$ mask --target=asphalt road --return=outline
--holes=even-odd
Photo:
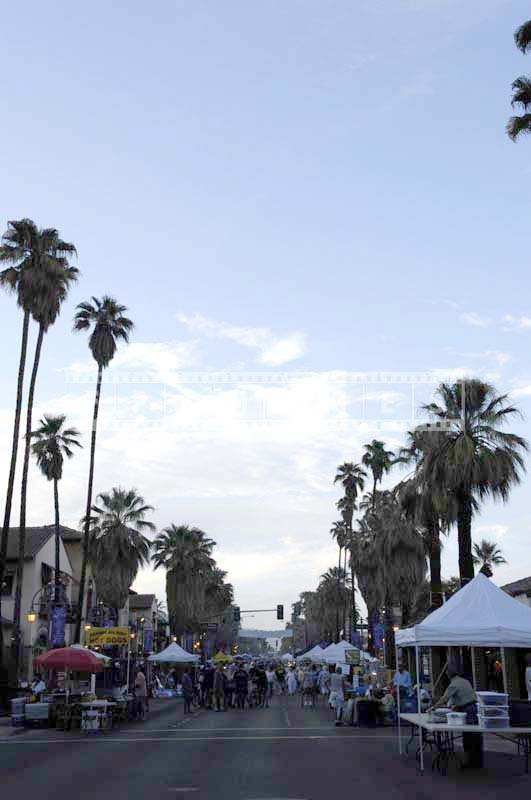
[[[147,800],[177,796],[217,800],[332,800],[392,798],[399,800],[425,800],[482,797],[511,798],[529,796],[531,778],[523,775],[521,761],[498,753],[488,753],[487,768],[480,773],[453,773],[444,778],[428,770],[422,777],[417,774],[414,756],[399,757],[393,730],[335,728],[327,709],[301,710],[296,699],[275,698],[272,708],[221,713],[201,711],[183,722],[182,706],[169,701],[168,710],[145,723],[137,723],[105,735],[34,731],[0,741],[0,795],[3,800],[59,800],[95,798],[102,800]],[[170,727],[178,720],[179,728]]]

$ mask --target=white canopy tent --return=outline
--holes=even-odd
[[[441,607],[429,615],[420,624],[395,632],[398,665],[398,648],[415,647],[417,683],[417,702],[420,710],[420,668],[419,649],[424,646],[471,647],[492,647],[500,648],[502,656],[504,691],[508,692],[504,648],[531,648],[531,609],[511,597],[493,583],[481,572],[476,577],[458,591]],[[401,753],[400,694],[397,691],[399,747]],[[421,768],[423,772],[422,727],[418,725]]]
[[[340,642],[329,645],[323,652],[323,658],[327,664],[340,663],[345,663],[346,660],[344,652],[359,649],[342,639]]]
[[[95,657],[103,662],[104,664],[108,664],[112,659],[108,656],[104,655],[104,654],[90,649],[80,644],[73,644],[70,648],[76,649],[83,650],[88,652]]]
[[[308,660],[320,663],[323,661],[323,655],[325,651],[318,645],[316,645],[307,652],[297,657],[296,661],[299,662],[306,660]]]
[[[182,648],[177,643],[173,642],[161,652],[150,655],[147,660],[151,662],[180,664],[189,663],[195,663],[200,660],[199,656],[189,653]]]

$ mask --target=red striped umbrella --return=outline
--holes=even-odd
[[[47,651],[35,659],[35,664],[46,669],[68,669],[73,671],[88,672],[95,673],[103,670],[102,661],[89,651],[81,648],[65,647]]]

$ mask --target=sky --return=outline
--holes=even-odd
[[[290,606],[338,557],[329,533],[340,491],[332,485],[336,464],[361,458],[362,446],[376,436],[396,450],[440,380],[478,374],[512,397],[525,416],[512,427],[531,439],[531,314],[529,256],[531,145],[525,139],[514,145],[506,136],[512,81],[531,67],[512,42],[513,30],[530,16],[524,0],[265,0],[216,0],[92,3],[82,8],[64,0],[28,1],[21,9],[10,3],[3,12],[0,227],[26,215],[76,244],[81,276],[44,344],[35,415],[63,412],[82,432],[85,449],[67,466],[61,488],[63,522],[75,526],[83,513],[95,372],[85,336],[70,332],[76,303],[109,292],[127,306],[136,330],[105,374],[95,475],[96,491],[133,486],[155,509],[151,518],[160,529],[171,523],[197,525],[218,543],[215,555],[233,583],[242,610]],[[494,538],[509,562],[494,574],[499,584],[531,574],[528,477],[504,505],[486,503],[473,525],[473,539]],[[21,319],[13,297],[1,295],[0,470],[7,477]],[[53,522],[52,490],[32,465],[28,505],[29,524]],[[134,588],[164,596],[164,574],[142,571]],[[457,574],[456,531],[444,543],[444,574]],[[242,615],[244,627],[276,628],[274,613]],[[405,476],[396,469],[389,483]]]

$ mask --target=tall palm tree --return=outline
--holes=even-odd
[[[154,523],[145,519],[146,515],[154,510],[134,489],[113,488],[110,493],[100,493],[97,498],[97,505],[92,506],[90,521],[89,559],[93,572],[97,595],[108,607],[118,610],[124,607],[128,598],[129,590],[137,575],[139,568],[148,564],[151,544],[144,534],[155,530]]]
[[[471,525],[475,504],[489,496],[496,500],[507,501],[512,486],[519,483],[525,467],[523,456],[527,449],[527,442],[521,436],[501,430],[502,426],[519,412],[515,406],[508,404],[508,395],[498,395],[493,386],[476,379],[471,379],[450,385],[442,383],[439,387],[437,393],[441,400],[441,405],[434,403],[425,406],[425,410],[437,419],[446,421],[449,429],[441,444],[428,450],[425,455],[426,476],[430,484],[442,487],[456,504],[460,578],[463,585],[475,576],[472,551]]]
[[[9,472],[0,547],[0,586],[3,582],[8,542],[20,430],[25,369],[30,318],[38,308],[38,300],[50,274],[67,266],[66,258],[75,252],[74,246],[61,241],[55,228],[40,230],[30,218],[9,222],[7,231],[3,235],[0,247],[0,264],[8,265],[0,273],[0,285],[16,294],[17,303],[23,312],[23,322],[17,386],[17,392]],[[0,643],[2,640],[2,614],[0,605]],[[3,658],[2,648],[0,648],[0,666]]]
[[[211,553],[216,543],[207,537],[205,533],[197,528],[192,528],[186,525],[177,526],[173,523],[157,535],[154,544],[153,562],[155,569],[162,567],[166,569],[166,590],[170,623],[174,633],[182,634],[187,631],[192,632],[205,606],[205,597],[207,584],[216,565]]]
[[[39,468],[48,481],[53,481],[54,495],[55,529],[55,585],[54,598],[57,603],[60,599],[60,513],[58,484],[62,477],[64,460],[65,456],[69,459],[74,456],[73,447],[82,447],[78,440],[79,432],[74,428],[65,428],[66,415],[46,416],[40,422],[40,427],[30,435],[33,440],[32,451],[36,458]]]
[[[357,618],[355,592],[356,592],[355,581],[354,562],[352,556],[352,549],[354,545],[353,520],[353,514],[356,507],[357,494],[363,492],[365,484],[366,473],[360,465],[349,462],[345,462],[338,467],[336,475],[334,479],[334,483],[341,482],[345,491],[345,495],[337,505],[338,508],[342,511],[343,517],[348,529],[348,536],[345,548],[345,572],[347,566],[346,561],[348,549],[350,552],[351,584],[351,604],[353,631],[356,632],[357,624]]]
[[[342,511],[343,520],[334,522],[330,531],[332,537],[338,545],[339,552],[338,563],[338,567],[336,573],[336,578],[339,583],[341,576],[345,577],[345,571],[342,567],[342,557],[343,549],[346,548],[348,541],[348,524],[346,520],[348,513],[344,507],[344,498],[341,498],[336,504],[337,508]],[[338,640],[341,626],[339,608],[336,608],[337,617],[336,624],[336,636]],[[340,587],[338,583],[338,592]]]
[[[531,132],[531,114],[526,112],[531,105],[531,79],[526,76],[521,76],[513,82],[512,87],[513,91],[512,106],[521,106],[525,113],[519,116],[515,116],[511,117],[507,125],[507,132],[510,138],[514,141],[523,133],[527,133]],[[526,55],[531,46],[531,20],[526,22],[517,29],[514,36],[516,46]]]
[[[388,473],[395,462],[395,454],[391,451],[385,450],[385,443],[379,440],[374,440],[369,444],[365,444],[365,451],[362,457],[362,464],[370,469],[373,479],[372,506],[374,511],[376,500],[376,491],[378,484],[382,482],[384,474]]]
[[[474,553],[473,560],[475,565],[481,565],[480,571],[488,577],[492,577],[493,573],[493,566],[499,566],[507,563],[507,562],[501,550],[495,542],[482,539],[480,544],[474,543],[473,548]]]
[[[36,260],[41,268],[34,270],[35,279],[31,286],[30,314],[38,326],[38,332],[28,393],[25,439],[21,481],[19,534],[19,541],[13,621],[14,632],[13,641],[13,658],[15,675],[18,676],[21,654],[21,629],[20,625],[23,577],[25,558],[26,517],[29,467],[31,446],[32,417],[36,385],[44,336],[55,322],[72,283],[76,281],[79,273],[78,269],[69,265],[67,257],[77,252],[74,246],[61,240],[56,229],[37,230],[36,238],[33,244]]]
[[[109,296],[103,296],[101,300],[92,296],[92,303],[84,302],[78,305],[74,321],[74,331],[92,330],[89,340],[89,348],[98,368],[91,436],[91,444],[86,509],[83,540],[83,555],[79,589],[75,639],[79,642],[82,621],[89,545],[89,524],[92,502],[97,425],[103,370],[108,367],[116,352],[118,340],[128,342],[130,333],[133,328],[133,322],[123,315],[128,309]]]

